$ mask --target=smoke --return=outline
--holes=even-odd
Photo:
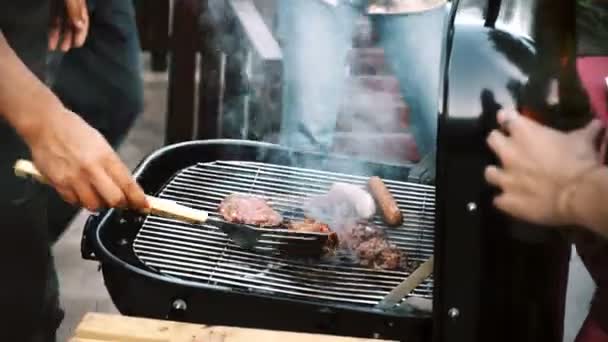
[[[357,186],[345,183],[338,182],[333,184],[327,193],[323,195],[313,197],[304,203],[303,209],[306,216],[328,224],[332,230],[340,235],[346,227],[352,226],[361,220],[368,220],[376,213],[376,208],[374,200],[369,193]]]
[[[370,21],[359,9],[342,10],[333,18],[339,23],[328,21],[326,4],[325,12],[312,11],[306,4],[319,1],[313,0],[255,0],[256,7],[284,53],[280,70],[267,67],[255,53],[243,32],[228,1],[209,1],[201,16],[201,22],[212,35],[214,48],[223,53],[224,79],[220,120],[223,138],[251,139],[284,144],[295,150],[329,152],[351,156],[361,160],[398,165],[418,158],[407,128],[408,110],[401,97],[398,82],[387,66],[381,50],[374,39]],[[299,167],[323,169],[325,160],[317,157],[305,158],[292,155],[291,165]],[[348,173],[370,176],[378,173],[363,162],[354,161]],[[304,133],[280,138],[275,134],[280,131],[281,119],[283,128]],[[334,36],[346,35],[347,39],[328,39],[336,27],[344,29]],[[310,127],[292,127],[299,124],[298,116],[305,117]],[[293,7],[292,13],[279,13],[280,7]],[[285,117],[281,118],[282,106],[287,106]],[[341,61],[338,66],[329,62],[337,58]],[[330,118],[337,111],[337,120]],[[206,63],[203,55],[200,63]]]
[[[220,132],[220,138],[263,140],[266,132],[278,129],[280,117],[280,91],[278,91],[277,70],[268,67],[267,63],[257,55],[255,49],[243,28],[245,23],[240,21],[235,11],[236,5],[243,12],[249,13],[250,17],[246,19],[251,22],[260,18],[264,19],[267,26],[272,31],[271,15],[267,14],[268,9],[273,8],[275,0],[255,0],[258,14],[250,10],[247,2],[231,1],[209,1],[202,7],[199,22],[202,34],[202,42],[207,54],[211,53],[211,56],[202,56],[201,63],[205,63],[206,58],[221,58],[221,64],[221,101],[219,108]],[[205,79],[209,75],[201,75],[201,79]]]

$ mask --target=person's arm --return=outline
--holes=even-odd
[[[37,128],[48,116],[56,115],[63,110],[63,106],[56,96],[26,67],[9,45],[1,31],[0,32],[0,115],[26,140],[36,134]]]
[[[569,221],[598,233],[608,239],[608,167],[598,167],[585,174],[578,181],[574,182],[563,191],[561,198],[560,210],[564,212],[564,216],[569,217]]]
[[[0,116],[8,122],[23,139],[30,149],[34,163],[49,182],[66,201],[75,204],[79,204],[91,210],[95,210],[100,207],[112,207],[129,206],[135,208],[144,208],[148,206],[144,192],[135,181],[127,168],[100,133],[91,127],[80,117],[64,107],[60,100],[23,64],[0,31]]]
[[[602,125],[597,119],[589,123],[586,127],[567,133],[561,132],[539,124],[513,111],[501,111],[496,119],[503,129],[492,131],[488,138],[489,147],[496,153],[502,165],[489,165],[485,171],[485,177],[488,182],[500,189],[501,193],[494,198],[494,203],[497,208],[517,218],[537,224],[558,227],[577,225],[598,232],[606,230],[606,237],[608,232],[602,206],[602,198],[608,199],[608,173],[604,172],[596,144]]]

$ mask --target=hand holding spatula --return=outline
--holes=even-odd
[[[209,216],[207,212],[182,205],[174,201],[147,195],[146,197],[150,207],[142,211],[143,214],[151,214],[195,224],[209,223],[220,229],[242,248],[258,251],[267,250],[279,250],[287,253],[301,255],[319,255],[323,252],[329,236],[325,234],[293,232],[271,228],[258,228],[248,225],[226,222],[220,219]],[[47,184],[48,182],[31,161],[20,160],[14,165],[15,174],[22,178],[32,177],[38,181]]]
[[[152,214],[160,216],[184,221],[192,223],[201,223],[206,221],[209,215],[205,212],[184,206],[172,201],[152,196],[146,196],[149,204],[149,208],[145,210],[142,210],[144,214]],[[15,174],[20,177],[24,178],[31,177],[44,184],[48,184],[47,179],[43,176],[32,162],[27,160],[18,160],[14,167]]]

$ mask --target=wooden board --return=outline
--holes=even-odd
[[[73,337],[69,342],[250,342],[254,341],[273,342],[361,342],[382,341],[375,339],[363,339],[311,334],[285,332],[217,326],[208,326],[122,316],[96,313],[87,313],[79,324]]]

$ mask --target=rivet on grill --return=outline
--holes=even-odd
[[[458,308],[450,308],[448,311],[448,315],[451,319],[455,319],[459,317],[460,313]]]
[[[476,211],[477,209],[477,204],[474,202],[469,202],[467,205],[467,210],[470,212]]]
[[[374,333],[373,336],[374,339],[380,339],[381,335],[378,333]]]
[[[174,310],[183,311],[187,310],[187,304],[184,300],[180,299],[176,299],[172,304],[172,307]]]
[[[124,224],[127,223],[127,220],[123,218],[122,217],[119,221],[120,224]]]
[[[389,327],[394,327],[394,322],[393,321],[389,321],[388,324]]]
[[[123,239],[120,239],[118,243],[119,243],[120,246],[126,246],[128,244],[128,240],[125,238],[121,238]]]

